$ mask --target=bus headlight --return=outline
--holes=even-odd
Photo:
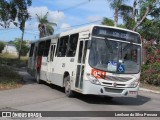
[[[90,81],[91,83],[99,85],[100,83],[98,79],[94,76],[91,74],[87,73],[87,77]]]
[[[135,86],[136,88],[139,83],[139,80],[136,80],[132,82],[129,87],[135,88]]]

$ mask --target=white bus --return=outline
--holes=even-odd
[[[99,95],[113,97],[136,97],[138,93],[140,76],[140,69],[142,61],[142,46],[141,39],[140,35],[136,32],[129,30],[120,28],[101,25],[89,25],[91,26],[82,27],[78,29],[71,30],[54,36],[50,36],[42,38],[32,43],[30,50],[28,64],[28,71],[31,75],[35,77],[39,84],[42,80],[48,83],[57,85],[65,88],[65,92],[68,97],[72,96],[74,92],[85,94]]]

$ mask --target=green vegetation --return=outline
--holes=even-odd
[[[4,65],[8,65],[14,67],[18,67],[19,68],[28,66],[27,65],[27,57],[25,56],[21,57],[20,61],[17,57],[18,56],[16,56],[9,54],[0,54],[0,65],[3,64]]]
[[[148,84],[156,86],[160,86],[160,45],[155,47],[155,46],[148,45],[144,47],[146,47],[147,56],[146,54],[146,61],[144,65],[142,65],[141,74],[141,79],[140,79],[143,84],[147,84],[145,86]]]
[[[156,86],[160,86],[160,62],[154,62],[156,63],[146,65],[146,64],[142,66],[141,83],[142,82],[148,84],[155,85]]]
[[[27,44],[26,41],[23,41],[22,45],[21,46],[21,51],[20,51],[20,47],[21,39],[20,38],[16,38],[13,42],[13,43],[18,51],[18,52],[22,52],[21,53],[22,56],[26,56],[29,50],[28,46],[25,44]]]
[[[27,63],[27,57],[21,57],[21,60],[19,60],[16,58],[18,57],[10,54],[0,54],[0,90],[4,90],[14,88],[21,87],[19,86],[23,85],[24,81],[23,83],[21,76],[16,72],[15,72],[14,68],[17,68],[26,67]]]
[[[5,46],[3,42],[0,41],[0,53],[1,53]]]
[[[54,25],[56,26],[57,24],[52,22],[52,23],[48,21],[47,17],[48,13],[48,12],[43,16],[44,15],[39,15],[35,14],[37,15],[37,20],[39,23],[38,27],[39,31],[39,37],[41,38],[46,36],[53,35],[54,31],[54,28],[51,26]]]
[[[15,71],[14,72],[12,68],[5,65],[1,65],[0,63],[0,90],[9,89],[18,87],[22,85],[23,83],[21,76],[16,72]]]
[[[11,22],[13,22],[13,24],[17,25],[15,26],[19,25],[19,28],[22,29],[23,29],[24,24],[25,20],[27,20],[29,18],[29,14],[27,9],[30,5],[31,7],[32,1],[33,0],[1,0],[0,3],[0,25],[5,28],[8,28],[9,27]],[[17,16],[18,18],[18,23],[16,22],[14,22]]]

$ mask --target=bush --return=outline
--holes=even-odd
[[[26,56],[29,50],[28,46],[26,45],[26,41],[23,41],[22,45],[21,46],[21,54],[22,56]],[[13,43],[18,51],[19,53],[20,51],[20,47],[21,39],[17,38],[16,38]]]
[[[2,49],[3,50],[5,46],[3,42],[0,41],[0,53],[2,53]]]
[[[147,83],[153,85],[160,86],[160,62],[156,62],[151,64],[146,65],[146,64],[142,66],[141,72],[142,70],[141,75],[141,80],[140,78],[141,82]]]

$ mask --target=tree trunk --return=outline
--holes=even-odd
[[[150,7],[149,5],[144,15],[141,20],[137,22],[137,23],[133,29],[134,32],[137,28],[144,20],[150,11],[151,8]]]
[[[118,8],[116,6],[114,16],[114,26],[117,27],[118,19]]]
[[[23,27],[22,33],[21,42],[20,43],[19,54],[18,59],[20,60],[22,48],[23,41],[24,33],[24,29]]]
[[[135,14],[136,10],[137,0],[134,0],[133,6],[132,17],[134,20],[135,18],[136,12]]]

